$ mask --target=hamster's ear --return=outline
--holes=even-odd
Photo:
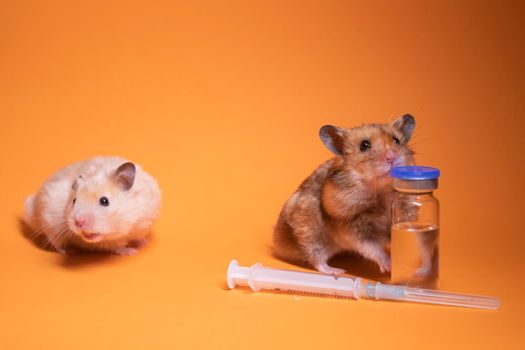
[[[72,185],[72,189],[75,191],[77,190],[79,186],[84,180],[82,176],[80,174],[75,180]]]
[[[393,122],[392,125],[399,130],[400,130],[403,136],[405,142],[409,141],[414,131],[415,127],[415,119],[412,115],[408,114],[404,115]]]
[[[320,129],[319,134],[322,141],[327,148],[332,152],[337,155],[342,155],[344,150],[344,133],[342,129],[335,127],[331,125],[325,125]]]
[[[135,179],[136,169],[134,164],[130,162],[126,162],[118,167],[114,174],[114,178],[120,187],[125,191],[129,190],[133,185]]]

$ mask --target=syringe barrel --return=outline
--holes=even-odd
[[[332,276],[302,272],[266,268],[260,264],[256,264],[251,267],[239,267],[237,261],[233,260],[229,265],[227,279],[229,288],[234,288],[236,284],[249,286],[252,290],[257,291],[262,289],[277,290],[334,296],[347,297],[359,297],[354,292],[355,280],[350,278],[344,277],[336,278]]]

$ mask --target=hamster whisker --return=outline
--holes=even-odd
[[[31,220],[47,217],[52,218],[59,217],[63,218],[63,215],[59,213],[55,214],[56,215],[51,215],[48,213],[45,215],[32,215],[31,218],[28,219]],[[29,218],[24,218],[24,222],[27,219]]]
[[[66,225],[68,224],[64,221],[62,221],[58,223],[49,224],[40,228],[39,230],[35,231],[34,232],[35,235],[37,235],[44,232],[45,231],[58,227],[62,225]]]
[[[44,233],[48,230],[60,227],[62,225],[67,225],[67,223],[65,222],[59,222],[61,223],[51,224],[47,225],[39,229],[40,230],[32,231],[28,236],[28,237],[30,240],[34,239],[38,236]]]
[[[373,161],[377,158],[373,157],[371,158],[365,159],[360,161],[349,163],[347,163],[353,166],[361,165],[362,164],[366,162]]]
[[[407,146],[406,148],[402,148],[400,149],[400,153],[403,155],[410,155],[410,153],[415,154],[415,152],[409,148]]]
[[[60,243],[59,241],[66,235],[69,228],[68,226],[61,231],[55,235],[54,236],[54,237],[49,239],[51,244],[55,249],[59,244]]]
[[[32,222],[43,219],[55,219],[59,218],[63,219],[63,215],[58,215],[52,216],[48,215],[44,216],[43,215],[39,216],[34,216],[30,218],[24,218],[23,221],[26,222]]]
[[[41,215],[39,216],[33,216],[30,218],[23,218],[22,221],[27,227],[28,225],[30,229],[32,227],[31,226],[37,224],[35,225],[40,226],[39,223],[44,220],[47,221],[51,220],[52,221],[60,220],[60,221],[64,220],[64,217],[60,215],[51,216],[49,215],[43,216],[45,215]]]
[[[52,247],[55,247],[55,242],[54,237],[58,236],[62,232],[67,229],[70,228],[66,225],[66,227],[62,229],[59,233],[51,235],[46,235],[47,241],[45,245],[44,244],[44,248],[49,248],[49,246],[51,243]],[[58,224],[53,227],[59,227],[59,225]],[[63,223],[61,224],[65,224],[66,223]]]
[[[64,237],[64,241],[63,244],[65,250],[70,241],[73,236],[73,232],[70,230],[69,230],[65,233]]]
[[[425,154],[421,153],[417,152],[419,153],[414,153],[414,155],[419,157],[420,156],[434,159],[438,159],[438,157],[433,155]]]
[[[411,151],[412,153],[412,155],[416,156],[421,155],[430,157],[434,157],[434,156],[422,154],[422,153],[415,151],[409,148],[407,144],[400,149],[401,154],[402,153],[406,153],[404,152]],[[424,140],[420,142],[427,141],[425,140]]]
[[[422,143],[430,141],[434,141],[440,138],[436,137],[426,137],[428,138],[412,139],[407,146],[414,147],[412,146],[418,145]]]

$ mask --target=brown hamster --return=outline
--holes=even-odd
[[[60,170],[46,180],[38,192],[26,199],[24,220],[35,233],[43,233],[51,245],[58,251],[64,254],[79,249],[105,251],[121,255],[128,255],[136,253],[139,247],[147,243],[147,236],[154,221],[158,217],[161,203],[161,192],[154,178],[142,170],[140,166],[118,157],[97,157],[70,165]]]
[[[300,186],[284,205],[274,231],[274,253],[277,257],[290,261],[306,263],[323,273],[337,275],[343,273],[343,269],[331,267],[326,262],[333,256],[343,251],[354,251],[377,263],[381,272],[390,271],[390,258],[385,249],[390,240],[390,196],[393,190],[390,171],[394,166],[413,165],[413,151],[407,146],[415,127],[415,119],[407,114],[388,124],[373,124],[352,128],[341,128],[327,125],[320,128],[320,137],[325,146],[336,155],[316,169]]]

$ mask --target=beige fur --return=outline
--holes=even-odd
[[[78,162],[61,169],[46,180],[38,192],[26,199],[25,221],[34,231],[44,233],[48,240],[58,251],[63,252],[72,248],[109,251],[119,254],[134,254],[138,247],[144,244],[153,223],[159,214],[161,203],[161,192],[154,178],[142,170],[140,166],[134,164],[134,176],[131,188],[127,190],[116,172],[118,168],[128,160],[117,157],[99,157]],[[91,219],[86,227],[80,228],[75,225],[75,219],[82,215]],[[102,196],[109,198],[109,206],[102,206],[99,202]],[[85,236],[86,232],[96,237],[88,240]]]
[[[413,163],[413,153],[408,144],[416,122],[412,116],[406,115],[389,124],[376,124],[347,129],[326,126],[321,129],[321,137],[326,146],[335,153],[336,157],[325,162],[308,177],[284,205],[274,231],[274,251],[275,255],[286,260],[307,263],[326,274],[341,274],[344,270],[331,267],[326,262],[334,255],[343,251],[356,251],[363,256],[376,262],[382,272],[390,271],[390,259],[384,248],[389,243],[390,225],[390,196],[392,192],[392,182],[389,173],[393,166],[408,165]],[[364,140],[370,141],[371,148],[363,151],[359,147]],[[399,145],[394,141],[394,137],[398,139]]]

